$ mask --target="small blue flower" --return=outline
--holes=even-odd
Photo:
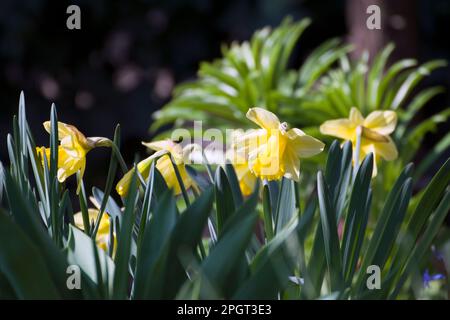
[[[423,284],[425,288],[429,288],[430,285],[428,284],[432,281],[435,281],[444,279],[446,277],[442,274],[437,273],[439,274],[430,275],[428,269],[426,269],[423,275]]]

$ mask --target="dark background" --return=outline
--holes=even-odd
[[[220,57],[220,44],[248,39],[256,29],[268,25],[277,26],[286,14],[298,19],[308,16],[314,20],[302,37],[295,51],[292,67],[298,67],[305,56],[326,39],[337,36],[356,44],[356,56],[364,47],[373,53],[389,41],[399,44],[394,58],[415,57],[421,62],[436,58],[450,59],[450,0],[386,0],[310,1],[278,0],[244,1],[171,0],[159,1],[71,1],[1,0],[0,7],[0,160],[6,162],[6,134],[12,130],[11,120],[17,109],[20,90],[24,89],[28,118],[38,144],[48,145],[48,137],[41,124],[48,119],[51,103],[56,104],[60,120],[75,125],[88,136],[112,136],[116,123],[122,124],[123,153],[129,163],[137,152],[144,152],[139,141],[152,139],[147,130],[151,123],[151,114],[169,100],[172,88],[177,83],[194,78],[200,61]],[[109,150],[96,150],[88,155],[87,179],[89,184],[103,185],[102,177],[106,176]],[[382,4],[383,31],[368,31],[365,25],[365,8],[371,4]],[[81,30],[66,29],[67,6],[75,4],[81,7]],[[423,86],[440,85],[450,88],[449,68],[435,72],[423,82]],[[450,106],[447,93],[432,100],[422,116]],[[449,129],[448,124],[441,127],[436,136],[440,137]],[[427,152],[427,145],[435,141],[437,137],[428,137],[423,152]]]

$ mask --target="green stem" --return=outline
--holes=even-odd
[[[124,160],[121,154],[119,149],[115,143],[111,143],[113,144],[111,146],[114,153],[124,174],[128,172],[128,169]]]
[[[82,179],[80,179],[80,185],[81,189],[79,195],[79,199],[80,207],[82,215],[84,230],[84,231],[88,236],[90,233],[90,227],[89,214],[86,199],[84,184]]]
[[[172,156],[171,154],[170,156],[171,162],[175,172],[176,176],[177,179],[182,192],[183,197],[186,204],[186,208],[190,206],[190,201],[185,187],[183,182],[179,171],[177,165],[176,165]]]
[[[214,183],[214,180],[212,170],[208,163],[207,159],[203,151],[203,148],[202,151],[202,158],[204,163],[204,167],[205,166],[211,183]]]

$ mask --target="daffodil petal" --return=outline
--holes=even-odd
[[[166,140],[155,141],[151,142],[142,142],[143,145],[152,150],[157,151],[164,150],[170,152],[171,152],[173,148],[176,144],[172,141],[170,139],[166,139]]]
[[[374,111],[368,115],[364,121],[364,126],[372,130],[373,130],[382,135],[388,135],[392,133],[395,129],[397,122],[397,114],[393,111]]]
[[[133,168],[127,172],[117,184],[116,187],[116,192],[122,197],[127,195],[130,186],[134,171],[134,168]],[[138,172],[142,175],[145,180],[148,177],[150,166],[153,161],[160,154],[155,154],[139,162],[137,165]]]
[[[384,159],[388,161],[393,160],[395,160],[398,156],[398,152],[395,144],[392,139],[388,136],[389,141],[384,143],[375,143],[375,147],[377,154],[378,154]]]
[[[84,169],[86,164],[85,158],[80,159],[68,157],[65,162],[60,165],[59,166],[57,173],[57,177],[59,182],[63,182],[70,176],[76,173],[80,170],[84,173]]]
[[[248,119],[252,121],[262,128],[266,129],[267,130],[278,130],[279,128],[280,122],[277,116],[271,112],[262,108],[256,108],[258,107],[249,109],[246,115]]]
[[[373,165],[372,178],[376,177],[377,173],[377,159],[378,155],[377,153],[377,149],[373,143],[362,146],[361,145],[360,158],[360,164],[366,156],[371,153],[373,154]]]
[[[350,111],[349,118],[349,119],[355,126],[362,125],[364,121],[364,118],[358,108],[352,107]]]
[[[60,140],[69,135],[71,135],[71,132],[68,127],[67,124],[58,121],[58,139]],[[43,123],[43,125],[46,131],[50,134],[51,132],[51,121],[47,121]]]
[[[337,119],[335,120],[329,120],[324,122],[320,127],[320,132],[325,135],[329,135],[346,140],[351,140],[355,138],[355,133],[356,125],[348,119]]]
[[[248,196],[252,193],[256,183],[257,178],[256,177],[249,169],[247,164],[246,163],[244,164],[235,164],[233,165],[236,173],[237,178],[238,178],[241,191],[244,196]]]
[[[178,181],[172,162],[168,155],[163,155],[156,163],[156,167],[163,177],[167,185],[171,189],[173,189],[175,194],[177,195],[181,193],[181,188]],[[177,168],[180,174],[181,179],[186,189],[188,189],[193,183],[186,171],[185,167],[182,163],[181,165],[177,165]]]
[[[104,212],[100,221],[100,222],[96,237],[96,242],[99,247],[106,250],[108,246],[110,229],[110,222],[108,213]],[[82,213],[78,212],[78,213],[74,214],[74,222],[75,226],[84,231],[84,225]],[[98,209],[89,208],[88,211],[89,222],[96,221],[99,211]]]
[[[288,146],[289,144],[290,149],[294,151],[297,156],[302,157],[310,157],[322,152],[325,146],[321,141],[311,136],[305,134],[302,130],[295,128],[288,130],[288,136],[290,140]]]
[[[284,163],[285,172],[284,177],[291,179],[295,181],[299,181],[300,175],[300,160],[297,155],[292,152],[287,152],[285,156]]]

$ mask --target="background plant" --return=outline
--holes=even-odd
[[[282,117],[288,117],[291,124],[295,126],[304,126],[303,118],[292,116],[322,75],[342,56],[350,50],[350,46],[340,44],[339,39],[332,39],[325,42],[313,51],[298,70],[289,69],[288,65],[295,47],[300,37],[311,21],[307,18],[295,23],[288,17],[276,28],[272,30],[268,27],[255,32],[250,41],[245,41],[241,44],[233,43],[229,46],[222,46],[222,58],[211,63],[207,62],[201,63],[198,73],[199,79],[179,85],[175,88],[173,99],[160,110],[154,113],[155,120],[150,129],[155,130],[164,125],[175,121],[178,126],[188,121],[202,120],[206,126],[218,128],[236,128],[248,127],[249,123],[245,119],[245,114],[249,108],[255,106],[267,108]]]

